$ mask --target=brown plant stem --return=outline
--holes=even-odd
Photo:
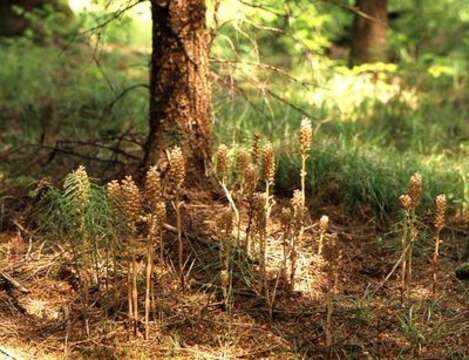
[[[263,281],[263,287],[266,288],[267,281],[266,276],[266,243],[267,231],[270,214],[270,185],[269,181],[266,181],[265,194],[265,201],[264,208],[265,220],[263,229],[261,229],[259,246],[260,244],[260,266],[261,274]]]
[[[321,232],[320,234],[318,246],[318,255],[322,255],[323,247],[324,240],[325,234],[324,234]]]
[[[403,232],[402,237],[402,252],[401,275],[401,302],[403,303],[405,299],[407,294],[407,290],[408,280],[407,278],[408,274],[408,254],[410,249],[409,238],[409,232],[410,220],[409,211],[405,209],[405,219]]]
[[[151,291],[152,273],[153,249],[151,237],[148,242],[147,256],[146,277],[146,281],[145,304],[145,339],[148,340],[149,338],[149,319],[151,304],[151,300],[150,295]]]
[[[229,191],[224,182],[222,180],[221,185],[224,191],[226,197],[235,216],[235,222],[237,225],[237,246],[239,246],[240,232],[240,216],[239,211],[234,201],[230,191]]]
[[[296,251],[296,235],[294,234],[294,230],[292,234],[290,248],[291,248],[290,255],[290,284],[289,289],[290,287],[290,292],[293,292],[295,287],[296,267],[297,254]]]
[[[132,289],[133,311],[133,329],[134,335],[137,335],[138,331],[138,323],[139,319],[138,310],[138,299],[137,278],[137,265],[136,256],[134,251],[132,251]]]
[[[176,191],[176,203],[175,207],[176,213],[176,225],[177,229],[178,249],[178,264],[180,276],[180,280],[181,288],[184,293],[185,289],[185,285],[184,264],[183,252],[182,229],[182,225],[181,210],[182,202],[179,201],[179,188]]]
[[[130,252],[129,250],[128,259],[127,279],[128,297],[128,305],[129,335],[132,331],[133,327],[133,319],[134,313],[133,309],[132,290],[132,262]]]
[[[437,277],[439,265],[439,256],[440,236],[440,230],[438,229],[435,236],[435,246],[432,261],[433,276],[432,293],[432,294],[435,299],[437,292]]]
[[[248,222],[246,227],[245,236],[244,248],[245,252],[248,256],[249,253],[250,247],[250,238],[251,232],[254,213],[253,208],[253,196],[251,193],[248,200]]]

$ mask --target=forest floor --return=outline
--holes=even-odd
[[[410,299],[401,304],[399,269],[385,281],[400,256],[398,238],[384,241],[371,223],[352,224],[345,217],[334,224],[342,251],[333,319],[334,347],[329,355],[324,342],[324,322],[325,316],[323,260],[314,254],[312,243],[316,235],[314,222],[307,232],[298,257],[298,278],[295,291],[289,293],[275,275],[282,258],[282,242],[278,224],[274,222],[268,247],[268,269],[271,275],[271,288],[275,290],[275,303],[270,307],[264,296],[241,286],[234,286],[233,308],[228,312],[216,284],[217,272],[205,266],[218,256],[211,247],[197,241],[192,242],[192,253],[195,260],[188,284],[190,289],[182,293],[178,286],[178,276],[170,262],[156,265],[156,320],[151,322],[150,340],[144,340],[142,335],[129,336],[127,324],[125,276],[122,280],[120,308],[105,307],[103,299],[92,292],[91,296],[96,299],[88,311],[90,335],[86,335],[71,258],[66,245],[40,238],[24,229],[0,235],[0,268],[22,284],[29,292],[24,293],[0,281],[0,359],[261,359],[385,359],[469,359],[469,286],[454,276],[454,270],[458,263],[456,253],[465,240],[466,235],[448,230],[443,244],[437,296],[432,297],[431,264],[428,249],[417,247]],[[144,259],[142,255],[139,266],[143,290]]]

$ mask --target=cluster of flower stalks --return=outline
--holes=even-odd
[[[173,204],[176,214],[176,219],[178,243],[178,256],[181,285],[184,289],[184,282],[182,230],[180,191],[185,177],[185,161],[181,149],[176,147],[169,152],[170,176],[173,189],[167,189],[163,186],[159,171],[156,167],[151,167],[147,172],[143,192],[139,188],[130,176],[119,182],[115,180],[107,184],[107,197],[112,212],[118,243],[113,247],[117,252],[124,248],[127,265],[128,285],[128,304],[129,330],[137,335],[139,320],[137,277],[137,252],[139,248],[139,225],[145,225],[146,253],[145,290],[144,310],[145,338],[149,337],[149,321],[151,309],[155,306],[152,276],[155,257],[154,252],[155,247],[159,244],[160,254],[160,261],[164,262],[164,254],[163,233],[166,216],[166,201],[168,197],[167,192],[172,191],[174,200]],[[117,255],[112,257],[117,260]]]
[[[88,307],[90,306],[89,292],[93,280],[92,274],[98,274],[97,265],[94,270],[92,264],[93,262],[92,257],[97,255],[92,250],[92,241],[88,231],[86,218],[88,210],[90,206],[91,190],[91,184],[85,168],[81,165],[78,169],[67,176],[64,183],[65,199],[71,204],[73,229],[77,230],[70,237],[74,260],[75,270],[79,280],[80,294],[80,299],[82,315],[85,321],[85,327],[87,335],[89,336]]]
[[[272,210],[276,203],[274,199],[272,190],[274,183],[276,165],[273,145],[269,142],[262,143],[261,137],[255,133],[250,149],[243,148],[230,150],[224,144],[220,145],[216,153],[215,174],[224,192],[229,204],[221,213],[217,222],[218,232],[221,236],[221,283],[227,304],[231,304],[231,297],[233,258],[233,248],[236,246],[244,250],[245,254],[255,259],[259,270],[259,288],[265,297],[271,313],[274,305],[279,279],[283,279],[290,291],[294,291],[297,273],[297,257],[298,245],[303,243],[307,220],[306,192],[307,174],[307,161],[311,151],[313,136],[311,124],[308,120],[303,119],[298,135],[298,152],[301,158],[300,180],[299,189],[295,190],[288,206],[283,207],[280,212],[280,219],[282,230],[283,257],[280,268],[273,272],[276,276],[275,285],[269,287],[269,275],[267,271],[267,245],[271,238],[269,233]],[[338,262],[340,258],[337,243],[337,234],[329,234],[329,217],[325,215],[320,218],[317,245],[317,254],[325,260],[324,270],[327,275],[326,297],[326,342],[329,347],[332,343],[332,322],[333,302],[338,276]],[[232,174],[236,180],[231,182],[231,186],[227,186],[227,180]],[[247,220],[240,222],[241,214],[246,214]],[[234,154],[234,160],[231,164],[229,154]]]
[[[271,239],[271,213],[276,204],[273,194],[276,165],[274,146],[255,133],[250,148],[228,149],[223,143],[217,150],[213,173],[226,197],[228,205],[219,213],[216,223],[219,237],[220,261],[220,283],[227,309],[231,309],[233,304],[233,290],[234,255],[243,253],[257,268],[258,279],[253,288],[265,297],[272,315],[280,278],[290,291],[294,291],[297,280],[297,261],[299,244],[304,245],[306,228],[313,228],[308,223],[306,197],[307,161],[312,149],[313,132],[310,121],[304,119],[298,134],[298,152],[301,158],[300,182],[287,206],[279,209],[279,218],[282,230],[283,259],[280,267],[273,270],[268,268],[267,253]],[[111,212],[113,234],[108,251],[108,258],[112,259],[114,270],[113,286],[116,305],[119,303],[119,287],[118,269],[122,260],[127,270],[129,332],[138,334],[141,321],[139,307],[138,271],[143,245],[146,253],[144,304],[144,315],[145,337],[149,338],[149,321],[151,313],[155,314],[155,296],[152,279],[154,271],[155,249],[159,249],[159,262],[165,264],[163,234],[166,228],[177,234],[177,264],[181,290],[185,291],[186,265],[182,232],[183,220],[181,211],[183,207],[182,194],[186,173],[186,160],[180,148],[176,147],[168,151],[169,169],[163,182],[157,167],[151,167],[147,172],[143,189],[139,188],[130,175],[119,182],[115,180],[106,185],[107,201]],[[89,290],[94,266],[97,275],[99,260],[88,255],[93,253],[89,227],[94,225],[88,219],[92,187],[85,169],[80,167],[65,179],[65,194],[73,204],[74,226],[77,230],[74,238],[79,240],[72,243],[77,273],[80,279],[80,290],[83,315],[87,322],[86,312],[89,305]],[[325,343],[330,348],[333,344],[333,326],[332,322],[334,298],[337,291],[338,268],[342,256],[337,243],[337,234],[330,232],[330,218],[325,215],[319,219],[317,237],[308,247],[316,247],[326,275],[325,302],[326,306],[325,329]],[[419,225],[416,211],[422,197],[422,178],[418,173],[411,177],[408,192],[399,198],[404,211],[401,257],[395,268],[401,265],[401,301],[408,299],[412,272],[413,247],[419,236]],[[447,201],[445,195],[440,195],[436,198],[435,225],[435,247],[432,260],[433,276],[433,294],[437,294],[438,264],[440,234],[445,225]],[[172,204],[175,216],[175,226],[166,224],[167,204]],[[276,279],[275,285],[269,285],[271,279]]]
[[[229,205],[227,211],[231,212],[232,221],[227,221],[228,215],[224,213],[219,217],[225,219],[218,222],[220,233],[224,235],[222,248],[232,249],[233,244],[243,249],[248,254],[256,258],[262,280],[260,288],[265,288],[267,280],[266,269],[266,253],[269,236],[269,226],[271,215],[275,202],[272,192],[276,168],[275,154],[273,145],[269,142],[262,143],[261,137],[255,133],[250,149],[242,148],[230,151],[224,144],[220,145],[216,153],[216,159],[215,174],[228,200]],[[290,289],[294,291],[296,268],[297,244],[302,242],[305,230],[307,160],[311,151],[313,133],[311,124],[308,120],[304,119],[299,130],[298,139],[299,146],[298,151],[301,157],[300,188],[295,190],[289,205],[281,210],[281,220],[284,237],[283,246],[284,252],[281,273],[282,277],[289,282]],[[328,219],[326,215],[321,221],[321,234],[318,248],[321,253],[328,226]],[[230,251],[223,250],[228,258],[223,260],[224,270],[229,273],[230,265]],[[231,186],[227,186],[227,180],[232,174],[237,181],[231,182]],[[247,215],[247,220],[243,226],[240,218],[242,213]],[[229,162],[230,153],[234,155],[233,165]]]
[[[413,248],[419,236],[419,222],[417,216],[417,210],[423,195],[422,176],[417,173],[411,176],[408,190],[406,194],[401,195],[399,199],[404,213],[404,217],[402,235],[402,251],[400,260],[401,264],[401,301],[404,302],[409,299],[410,293],[410,286],[412,275]],[[435,297],[437,293],[437,277],[439,260],[440,234],[445,225],[447,202],[445,194],[441,194],[436,197],[435,204],[435,217],[434,221],[435,233],[434,250],[432,258],[432,272],[433,276],[432,283],[432,292]]]

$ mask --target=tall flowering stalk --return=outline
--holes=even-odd
[[[242,196],[246,196],[246,185],[247,177],[246,173],[251,163],[251,159],[252,159],[251,155],[246,149],[242,148],[237,152],[236,159],[236,170],[239,176],[240,180],[240,192]]]
[[[326,346],[330,349],[333,343],[332,321],[334,298],[337,279],[338,256],[339,254],[337,246],[337,234],[332,234],[328,239],[324,247],[324,257],[326,261],[326,274],[327,278],[326,289],[326,325],[325,334]]]
[[[182,203],[180,200],[182,186],[184,182],[186,174],[185,167],[185,158],[180,148],[176,146],[169,152],[170,172],[171,181],[175,184],[175,203],[174,205],[176,213],[176,221],[178,244],[178,263],[180,274],[181,287],[184,292],[185,289],[185,284],[184,263],[183,252],[182,229],[181,207]]]
[[[262,289],[266,282],[266,276],[265,257],[267,229],[266,220],[266,210],[265,206],[266,202],[266,194],[263,192],[256,192],[253,197],[253,211],[254,235],[257,235],[257,242],[253,244],[254,250],[257,250],[256,255],[259,262],[259,266],[261,275],[262,283]]]
[[[117,306],[119,302],[119,296],[118,273],[117,254],[119,250],[119,239],[121,236],[125,236],[126,230],[122,225],[125,220],[125,214],[123,214],[122,201],[122,192],[121,185],[117,180],[113,180],[107,184],[106,189],[107,202],[111,211],[112,221],[114,230],[110,248],[111,257],[113,262],[114,276],[113,275],[114,297],[114,305]]]
[[[255,164],[259,161],[261,148],[260,149],[261,143],[261,135],[258,133],[254,133],[252,141],[251,150],[251,155],[253,163]]]
[[[271,194],[271,188],[274,184],[275,170],[276,170],[275,155],[274,149],[272,143],[269,142],[265,144],[263,151],[263,175],[265,183],[264,208],[263,210],[265,218],[263,224],[264,229],[260,238],[260,267],[263,279],[266,280],[266,245],[268,234],[268,228],[271,211],[274,204],[273,196]]]
[[[136,254],[137,240],[137,223],[140,218],[142,210],[142,197],[140,191],[131,176],[128,176],[120,183],[114,180],[107,184],[107,198],[114,220],[115,227],[119,230],[117,235],[123,237],[126,246],[127,268],[127,283],[129,330],[136,335],[138,331],[139,316],[138,311],[137,268]],[[116,277],[114,286],[118,286]],[[117,264],[114,264],[114,268],[117,269]],[[118,297],[116,292],[116,302]]]
[[[250,153],[250,157],[251,163],[247,166],[243,172],[243,179],[244,191],[246,194],[248,201],[248,223],[246,229],[245,240],[244,247],[247,254],[250,250],[250,241],[252,229],[254,224],[255,206],[255,193],[259,179],[259,169],[258,165],[261,155],[261,135],[258,133],[254,133],[251,144]]]
[[[299,134],[299,143],[301,159],[301,171],[300,175],[301,179],[301,189],[304,200],[306,195],[305,192],[307,171],[306,168],[306,162],[310,154],[312,141],[312,129],[311,122],[306,118],[304,118],[301,123]]]
[[[238,200],[239,208],[236,220],[236,224],[237,230],[236,237],[237,245],[240,246],[241,230],[241,218],[239,213],[243,204],[243,200],[247,197],[249,201],[249,195],[247,191],[246,181],[248,181],[248,169],[251,163],[251,155],[246,149],[242,148],[237,151],[235,162],[235,165],[239,180],[239,186]],[[247,237],[245,235],[244,246],[245,246]]]
[[[324,240],[326,236],[327,232],[329,228],[329,223],[330,221],[328,216],[327,215],[323,215],[320,220],[319,227],[319,234],[318,251],[318,255],[322,255]]]
[[[149,214],[148,222],[149,230],[149,234],[152,234],[150,230],[154,228],[160,230],[161,226],[157,224],[161,221],[163,221],[163,217],[159,216],[162,209],[161,206],[162,201],[164,206],[163,189],[161,180],[161,176],[156,166],[153,166],[148,170],[145,181],[145,193],[144,191],[145,200],[148,206]],[[159,240],[160,260],[162,263],[164,260],[164,243],[160,233],[154,233],[155,237],[154,239],[149,236],[149,242],[157,239]]]
[[[433,276],[433,280],[432,293],[435,298],[437,291],[437,275],[439,263],[439,254],[440,238],[440,234],[445,225],[446,221],[447,200],[445,194],[441,194],[436,197],[435,204],[436,208],[435,213],[434,226],[436,231],[435,238],[435,244],[434,253],[432,259]]]
[[[301,242],[304,234],[306,203],[306,175],[307,177],[306,163],[311,150],[312,136],[312,131],[311,122],[306,118],[302,120],[298,135],[299,151],[301,158],[301,166],[300,175],[301,181],[300,186],[300,190],[295,190],[291,202],[291,206],[293,210],[293,222],[294,220],[293,232],[291,242],[291,251],[290,255],[291,259],[290,286],[290,290],[293,291],[295,287],[296,259],[297,256],[296,251],[297,243]]]
[[[250,242],[251,234],[254,212],[254,196],[256,189],[258,181],[258,173],[257,169],[254,165],[250,164],[245,170],[243,176],[243,190],[247,199],[248,205],[248,221],[245,234],[244,249],[247,255],[250,250]]]
[[[405,218],[403,223],[402,244],[401,284],[401,300],[404,301],[404,299],[409,297],[409,286],[412,274],[412,265],[413,247],[418,236],[416,210],[420,202],[422,195],[422,178],[420,174],[417,173],[412,176],[410,180],[408,193],[400,196],[400,201],[405,213]]]
[[[216,174],[219,181],[225,193],[225,195],[229,202],[230,207],[234,214],[236,223],[238,226],[238,231],[236,240],[236,244],[239,245],[240,233],[239,229],[240,225],[240,218],[239,211],[231,192],[228,188],[226,184],[226,179],[228,171],[228,149],[225,144],[221,144],[218,148],[216,154]]]
[[[226,184],[226,180],[228,169],[228,149],[226,145],[224,144],[220,144],[217,150],[216,155],[216,172],[219,179],[222,184]]]
[[[401,268],[401,301],[403,301],[406,294],[407,294],[408,282],[408,265],[409,267],[408,259],[408,255],[410,247],[409,236],[409,229],[411,220],[410,215],[411,208],[412,204],[412,200],[409,195],[405,194],[400,196],[399,200],[404,211],[405,217],[403,222],[402,239],[401,243],[402,245],[402,252],[401,259],[402,257]]]
[[[296,272],[297,250],[296,250],[299,240],[301,240],[303,223],[303,218],[302,216],[304,200],[302,192],[299,190],[295,190],[292,198],[290,202],[292,210],[292,218],[290,248],[290,291],[293,291],[295,287]]]
[[[164,204],[160,175],[156,167],[151,167],[148,171],[146,176],[144,196],[148,207],[149,213],[147,217],[148,232],[147,243],[147,254],[146,277],[145,286],[146,284],[145,299],[145,338],[149,339],[149,320],[151,305],[151,295],[153,292],[152,279],[153,269],[154,247],[159,239],[160,245],[160,260],[163,260],[163,252],[162,233],[163,223],[166,213],[165,202]]]
[[[282,278],[287,282],[287,266],[290,248],[290,244],[287,242],[291,240],[291,234],[292,222],[293,218],[291,209],[287,207],[282,209],[280,217],[280,220],[282,228],[282,238],[283,256],[282,269],[281,274],[282,272]]]
[[[233,229],[233,213],[231,209],[228,208],[223,210],[217,221],[217,226],[218,230],[221,235],[220,244],[220,258],[221,270],[220,275],[224,298],[226,307],[229,309],[231,304],[230,288],[231,288],[231,273],[232,250],[231,237]]]
[[[91,184],[88,175],[84,166],[79,166],[76,170],[67,176],[64,183],[65,195],[72,203],[76,212],[77,219],[78,235],[79,242],[76,246],[72,241],[72,249],[74,253],[76,270],[79,276],[80,288],[80,298],[82,310],[82,314],[84,318],[87,335],[89,336],[88,310],[89,302],[90,275],[92,271],[91,260],[91,249],[90,238],[86,228],[86,216],[88,208],[90,204],[91,192]],[[96,265],[96,275],[98,270]]]
[[[131,176],[127,176],[121,183],[121,195],[123,211],[125,216],[128,238],[128,286],[129,308],[129,325],[132,330],[136,336],[138,332],[139,315],[138,306],[137,271],[137,262],[136,258],[137,238],[136,240],[137,232],[136,225],[140,218],[142,206],[142,201],[140,192],[137,186]]]

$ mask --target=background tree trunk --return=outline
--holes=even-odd
[[[25,16],[18,14],[14,7],[22,8],[25,12],[29,12],[40,9],[47,4],[53,5],[54,9],[64,14],[68,17],[73,16],[72,11],[65,0],[0,0],[0,36],[5,36],[7,37],[20,35],[31,25]]]
[[[388,18],[387,11],[387,0],[357,0],[356,6],[362,15],[356,13],[353,27],[351,57],[351,64],[353,65],[370,62],[381,61],[386,61],[388,48],[387,39]]]
[[[210,100],[208,34],[206,30],[205,19],[206,9],[204,0],[174,0],[170,1],[152,0],[153,44],[151,62],[150,87],[150,108],[149,133],[146,145],[144,163],[145,167],[159,162],[165,150],[177,144],[182,148],[186,156],[189,176],[203,175],[211,157],[212,143],[211,98]]]

